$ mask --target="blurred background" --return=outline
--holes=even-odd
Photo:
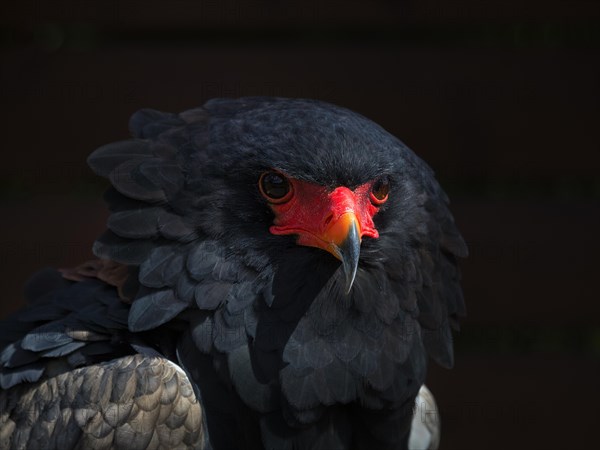
[[[213,1],[22,0],[1,3],[0,10],[0,128],[2,139],[0,174],[0,264],[3,286],[0,301],[1,317],[22,306],[22,285],[30,274],[43,266],[73,266],[91,257],[91,243],[104,229],[107,211],[100,197],[106,185],[86,168],[85,159],[97,146],[128,137],[127,118],[141,106],[178,112],[218,96],[266,95],[315,98],[343,105],[372,119],[400,138],[431,165],[450,196],[455,217],[472,253],[462,264],[468,316],[456,341],[456,365],[451,372],[431,365],[429,381],[442,412],[442,449],[588,448],[595,440],[600,398],[600,296],[598,292],[600,243],[600,4],[595,0],[497,0],[295,1],[256,0],[247,2]]]

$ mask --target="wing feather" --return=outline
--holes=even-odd
[[[202,410],[187,376],[177,365],[163,358],[145,356],[137,354],[80,368],[53,376],[33,384],[22,384],[0,392],[0,426],[3,448],[53,448],[57,449],[80,448],[107,449],[114,448],[142,449],[149,448],[203,448],[205,439]]]

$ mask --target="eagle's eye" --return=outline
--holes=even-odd
[[[288,179],[281,173],[273,171],[267,171],[262,174],[259,179],[259,188],[261,193],[266,199],[272,203],[283,203],[289,200],[292,195],[292,186]]]
[[[372,203],[376,205],[380,205],[387,201],[390,188],[390,184],[387,177],[382,177],[375,181],[372,186],[370,195]]]

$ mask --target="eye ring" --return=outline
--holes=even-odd
[[[375,181],[371,187],[370,198],[374,205],[380,205],[384,203],[388,200],[390,185],[389,179],[386,177],[382,177]]]
[[[267,171],[262,173],[258,182],[258,186],[261,193],[270,203],[279,204],[287,202],[293,196],[293,185],[286,176],[279,172],[275,171]]]

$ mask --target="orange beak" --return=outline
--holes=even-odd
[[[346,280],[345,281],[345,290],[348,294],[354,282],[357,271],[360,253],[361,237],[361,228],[358,219],[353,211],[347,211],[338,218],[331,220],[328,225],[320,236],[308,235],[299,235],[298,244],[313,246],[321,248],[327,251],[341,261]]]

